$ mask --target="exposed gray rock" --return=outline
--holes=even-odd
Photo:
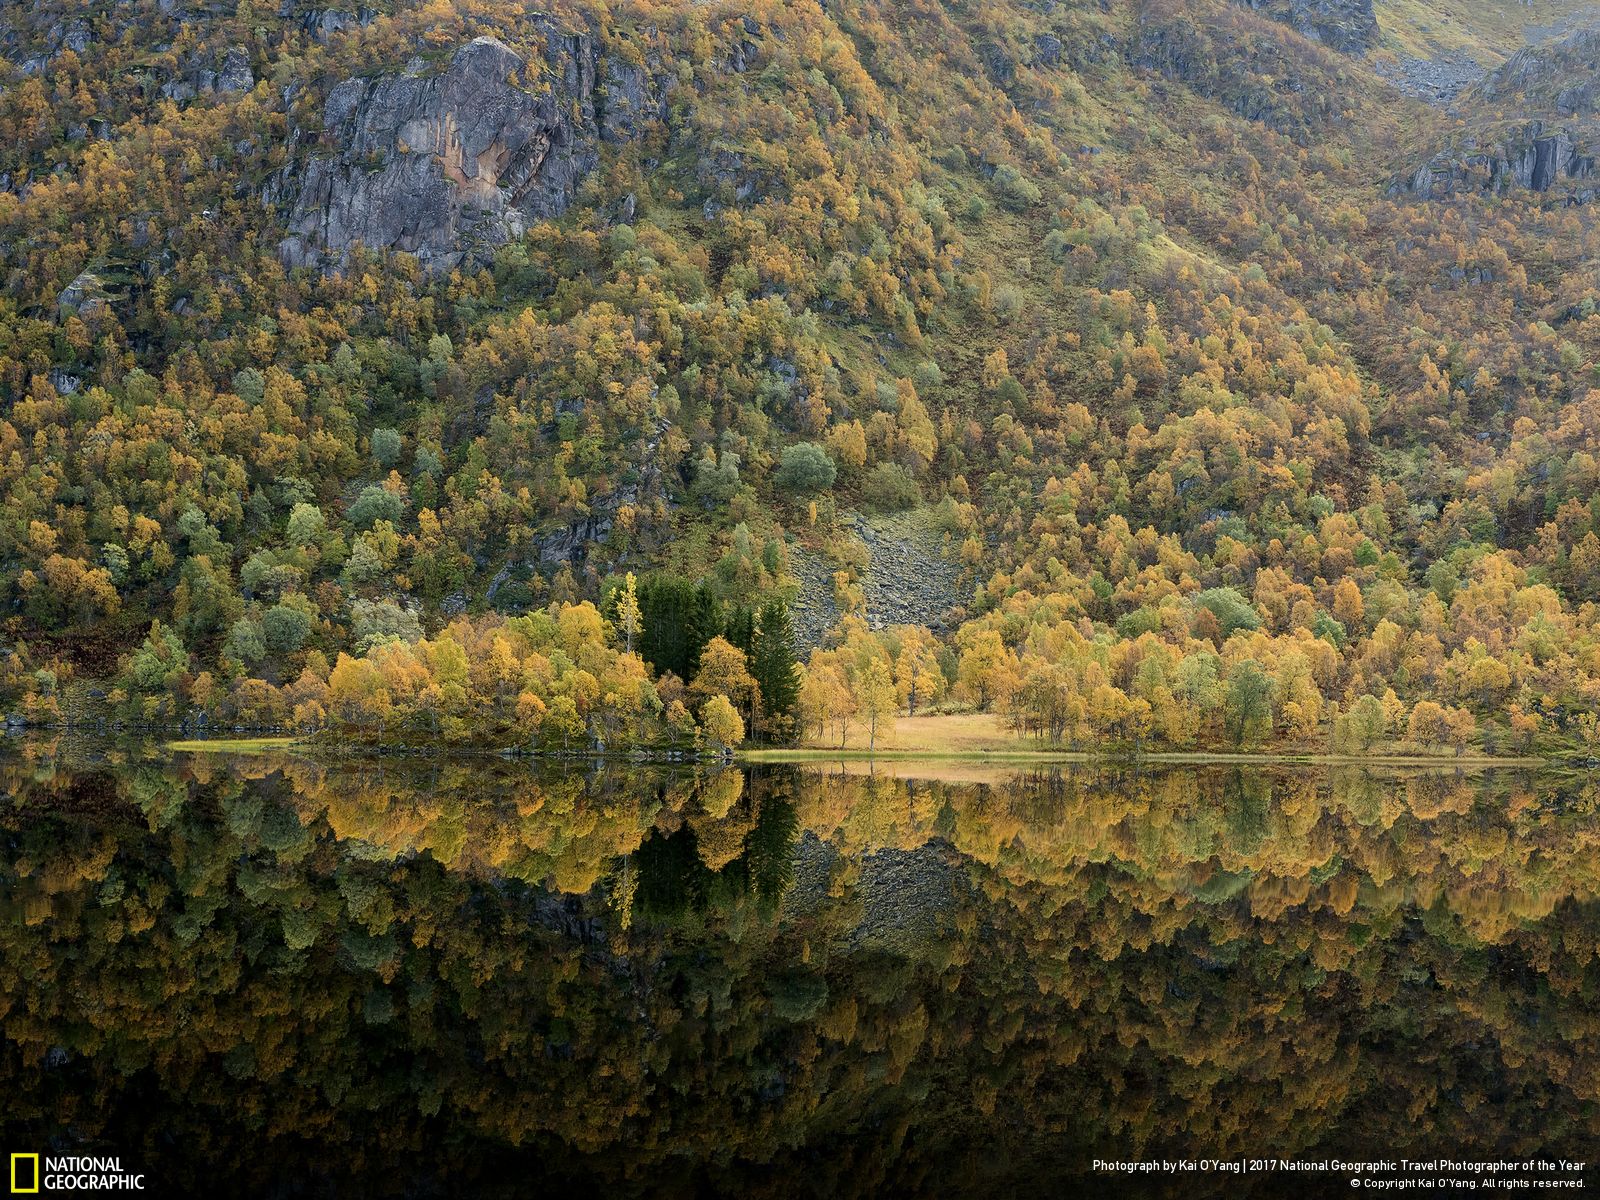
[[[550,569],[565,563],[579,563],[585,559],[590,548],[608,537],[614,525],[613,513],[597,512],[569,526],[552,531],[537,538],[535,542],[538,565]]]
[[[89,24],[80,18],[69,22],[54,21],[46,27],[41,22],[48,11],[25,6],[12,6],[21,10],[17,15],[32,25],[48,46],[44,53],[35,53],[23,58],[17,57],[17,28],[8,22],[0,24],[0,44],[4,49],[5,57],[12,59],[24,75],[37,75],[45,73],[54,61],[69,51],[81,57],[88,51],[93,41],[93,35]]]
[[[734,73],[745,73],[755,65],[760,49],[757,43],[751,39],[760,36],[762,31],[761,26],[752,16],[744,16],[741,21],[745,36],[740,37],[732,46],[726,59],[719,64],[724,70]]]
[[[725,194],[725,198],[742,203],[749,201],[763,189],[764,179],[759,173],[748,168],[744,154],[726,149],[717,149],[703,154],[697,159],[696,180],[702,188],[715,194]]]
[[[1516,189],[1545,193],[1568,203],[1586,203],[1596,199],[1596,148],[1600,143],[1600,35],[1600,28],[1588,27],[1519,51],[1460,97],[1455,111],[1461,120],[1455,132],[1424,161],[1392,185],[1391,192],[1438,198],[1462,191],[1480,191],[1498,195]]]
[[[721,64],[725,70],[740,74],[747,72],[754,63],[759,52],[759,46],[748,38],[742,38],[732,46],[725,61]]]
[[[332,9],[311,10],[302,15],[301,27],[317,41],[325,44],[337,35],[352,29],[369,25],[377,17],[373,9],[362,7],[353,13]]]
[[[223,64],[215,76],[214,87],[217,92],[234,93],[248,91],[254,87],[255,80],[245,50],[240,47],[233,47],[228,50]]]
[[[1596,168],[1596,157],[1584,135],[1567,127],[1550,128],[1538,120],[1487,134],[1465,134],[1392,187],[1391,193],[1408,193],[1429,198],[1441,198],[1460,191],[1483,191],[1501,195],[1514,187],[1544,193],[1565,183],[1577,183],[1575,187],[1560,188],[1567,200],[1589,203],[1596,195]]]
[[[184,104],[198,96],[198,90],[195,84],[182,77],[162,83],[160,90],[162,97],[180,105]]]
[[[183,66],[178,75],[162,84],[159,90],[162,97],[180,105],[185,104],[201,96],[231,95],[247,92],[255,86],[255,80],[246,51],[237,45],[227,51],[220,65],[214,70],[204,64],[205,59],[191,58]]]
[[[1050,67],[1058,66],[1061,62],[1063,44],[1061,39],[1051,34],[1045,33],[1034,36],[1034,65]]]
[[[1474,101],[1522,112],[1554,113],[1564,117],[1596,114],[1600,106],[1600,28],[1584,28],[1552,42],[1526,48],[1512,55],[1502,66],[1484,78],[1471,94]]]
[[[609,54],[601,59],[601,77],[603,84],[597,103],[601,114],[601,135],[608,142],[625,142],[637,136],[645,125],[666,118],[663,90],[642,66]]]
[[[60,308],[81,313],[86,313],[105,303],[109,295],[104,282],[93,270],[85,269],[58,294],[57,303]]]
[[[1380,33],[1372,0],[1242,0],[1248,7],[1289,25],[1300,33],[1336,50],[1346,53],[1361,53],[1375,43]]]
[[[977,48],[977,52],[986,72],[994,83],[1001,88],[1010,88],[1015,82],[1016,62],[1007,49],[998,43],[990,41],[980,44]]]
[[[88,48],[92,39],[91,31],[87,23],[82,21],[75,21],[63,30],[60,37],[60,44],[61,50],[69,50],[81,56]]]
[[[599,55],[589,34],[562,31],[545,17],[537,20],[547,43],[543,62],[529,63],[499,40],[481,36],[457,51],[443,72],[432,75],[416,62],[403,74],[346,80],[331,90],[324,105],[323,127],[307,160],[290,166],[265,198],[292,197],[289,237],[280,245],[281,257],[290,266],[333,264],[354,245],[414,253],[433,272],[451,269],[476,248],[491,248],[521,235],[529,222],[563,213],[597,160],[601,140],[625,141],[664,112],[659,88],[641,66]]]
[[[1484,68],[1464,52],[1442,53],[1432,59],[1400,54],[1392,64],[1386,60],[1374,62],[1374,71],[1387,80],[1402,94],[1436,105],[1446,105],[1485,76]]]
[[[821,558],[796,546],[790,553],[790,567],[800,583],[799,591],[790,605],[789,612],[796,650],[802,657],[812,648],[821,644],[826,634],[837,625],[840,615],[833,597],[831,565]]]
[[[869,562],[861,581],[866,603],[866,617],[870,628],[881,629],[899,625],[921,625],[940,632],[953,628],[952,609],[958,602],[959,563],[943,556],[940,538],[931,527],[926,510],[914,510],[908,513],[855,518],[854,529],[868,550]]]

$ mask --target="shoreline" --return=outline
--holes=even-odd
[[[803,747],[745,749],[727,758],[684,756],[668,759],[654,753],[634,754],[627,752],[553,755],[526,752],[510,755],[492,748],[470,746],[423,748],[409,745],[375,746],[354,743],[339,748],[313,739],[289,737],[175,739],[160,743],[168,752],[253,754],[300,753],[308,756],[407,757],[415,753],[443,757],[496,757],[554,763],[630,762],[717,765],[799,765],[834,762],[930,762],[1020,765],[1037,764],[1131,766],[1146,764],[1177,765],[1294,765],[1328,767],[1393,767],[1554,768],[1587,765],[1554,757],[1521,756],[1380,754],[1374,755],[1322,754],[1292,751],[1229,752],[1185,751],[1157,751],[1137,753],[1102,753],[1046,749],[975,749],[952,751],[889,748],[874,750]]]
[[[942,751],[884,749],[876,752],[856,749],[787,748],[740,751],[734,760],[755,765],[836,761],[944,761],[990,763],[1042,763],[1132,765],[1151,763],[1182,765],[1230,765],[1407,766],[1556,767],[1565,764],[1563,759],[1534,757],[1393,755],[1346,755],[1288,751],[1234,752],[1178,751],[1123,753],[1014,749]]]

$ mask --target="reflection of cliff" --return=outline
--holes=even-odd
[[[1266,1142],[1285,1155],[1320,1148],[1570,1149],[1600,1136],[1600,967],[1594,791],[1509,777],[1318,775],[1230,770],[1066,773],[999,788],[762,774],[699,776],[652,772],[547,781],[487,766],[349,770],[195,758],[179,770],[6,771],[0,813],[0,1084],[11,1098],[3,1132],[37,1135],[68,1120],[90,1140],[104,1134],[179,1190],[199,1190],[224,1159],[279,1179],[286,1163],[332,1163],[374,1192],[493,1194],[498,1171],[517,1168],[520,1188],[583,1176],[619,1194],[1009,1192],[1080,1167],[1085,1146],[1234,1153]]]

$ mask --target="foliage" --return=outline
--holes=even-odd
[[[1205,3],[763,6],[739,17],[694,6],[563,4],[553,18],[645,72],[664,102],[630,139],[605,138],[569,209],[435,273],[399,250],[357,250],[330,272],[284,269],[282,220],[337,82],[430,63],[481,33],[541,56],[535,25],[502,0],[375,8],[369,22],[313,22],[257,4],[192,11],[142,2],[115,38],[94,25],[67,48],[60,5],[21,6],[8,23],[10,65],[0,95],[0,258],[9,288],[0,315],[0,582],[8,643],[42,646],[140,720],[183,723],[371,655],[384,642],[431,643],[456,621],[591,602],[616,624],[608,582],[636,573],[639,623],[622,635],[672,704],[731,613],[781,600],[864,611],[872,553],[851,550],[858,508],[934,510],[963,574],[956,608],[910,660],[884,647],[899,709],[949,702],[991,708],[1043,739],[1141,746],[1396,744],[1544,752],[1588,746],[1600,694],[1600,508],[1596,508],[1600,315],[1586,291],[1600,239],[1587,207],[1526,190],[1419,200],[1394,187],[1461,121],[1487,128],[1536,95],[1464,93],[1455,118],[1395,96],[1364,59],[1338,55],[1245,5]],[[857,720],[853,664],[829,658],[792,701],[812,728]],[[259,83],[240,92],[185,93],[237,45]],[[1271,696],[1230,727],[1224,701],[1246,659],[1268,676]],[[852,634],[804,624],[796,653],[832,653]],[[591,733],[576,699],[552,718],[569,747]],[[757,739],[784,735],[752,697],[734,701]],[[34,720],[54,720],[53,690],[17,684]],[[1383,732],[1345,718],[1367,695],[1385,703]],[[1511,28],[1484,17],[1483,46]]]
[[[779,488],[796,495],[808,496],[826,491],[833,486],[837,473],[833,461],[824,448],[813,443],[798,443],[784,448],[780,465],[774,476],[774,482]]]

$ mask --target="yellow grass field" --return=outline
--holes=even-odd
[[[1036,740],[1021,737],[1006,728],[998,716],[990,712],[899,717],[888,732],[880,729],[875,749],[880,752],[931,754],[962,754],[1008,752],[1036,752],[1046,748]],[[851,728],[843,746],[845,750],[864,751],[868,749],[868,734],[865,725],[856,724]],[[801,744],[808,749],[831,750],[841,749],[836,738],[809,740]]]

